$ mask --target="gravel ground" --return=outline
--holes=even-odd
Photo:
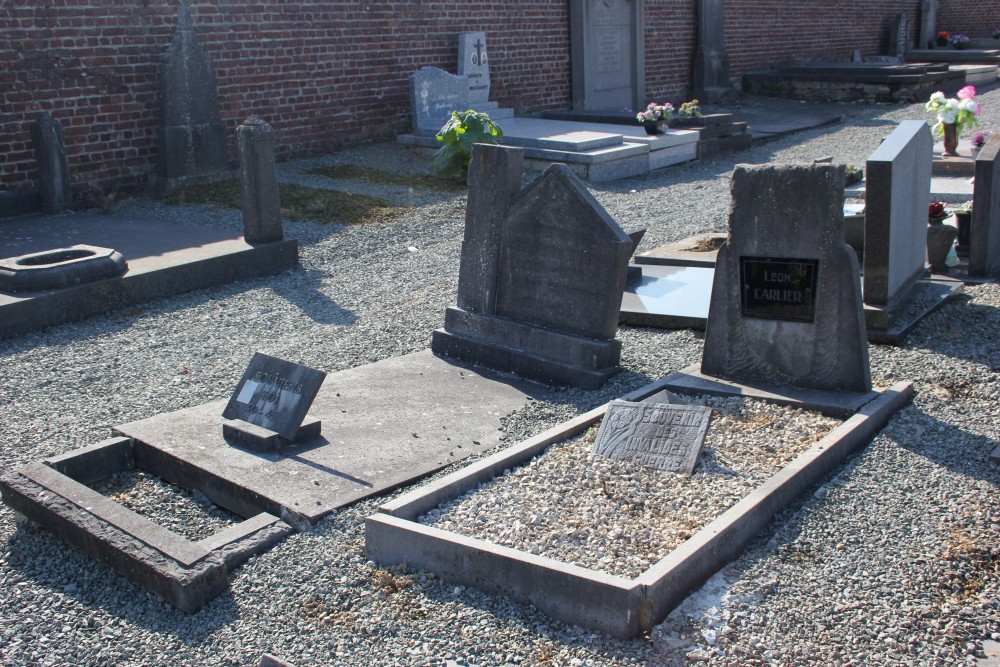
[[[189,617],[32,525],[17,527],[11,510],[0,508],[0,665],[254,665],[266,651],[299,665],[682,665],[697,659],[713,665],[975,665],[984,640],[1000,640],[1000,493],[1000,468],[987,460],[1000,435],[1000,286],[977,285],[920,324],[903,347],[871,346],[873,381],[880,386],[911,379],[919,393],[868,448],[776,520],[739,558],[693,596],[648,637],[624,642],[551,620],[534,610],[442,581],[429,573],[385,570],[365,560],[363,520],[381,501],[361,502],[252,560],[231,575],[231,591]],[[285,234],[301,241],[301,268],[272,277],[186,295],[0,342],[0,459],[6,469],[107,438],[109,426],[228,396],[253,352],[257,350],[332,372],[426,348],[455,296],[465,194],[395,187],[384,195],[410,207],[395,223],[348,227],[288,222]],[[725,229],[731,168],[738,162],[796,161],[831,155],[839,162],[860,164],[899,119],[928,118],[921,105],[901,106],[843,106],[844,125],[796,134],[733,156],[674,167],[643,177],[590,187],[625,230],[649,227],[642,249],[704,231]],[[621,327],[624,371],[598,391],[565,390],[508,417],[503,427],[511,443],[700,359],[701,336],[693,332]],[[418,170],[420,161],[390,144],[279,166],[281,179],[352,190],[371,186],[301,175],[308,167],[341,161]],[[117,215],[237,228],[240,215],[234,211],[133,200],[121,204]],[[123,492],[154,516],[173,514],[172,502],[140,480]],[[1000,128],[1000,86],[981,90],[984,127]],[[226,522],[228,518],[188,506],[180,522]],[[752,101],[765,108],[797,102]]]

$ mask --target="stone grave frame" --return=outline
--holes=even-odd
[[[27,519],[43,525],[65,541],[137,583],[157,593],[182,611],[191,614],[228,588],[228,574],[253,556],[264,552],[293,532],[293,528],[272,514],[252,510],[243,505],[237,508],[229,499],[241,496],[239,490],[221,478],[212,480],[217,490],[210,499],[217,504],[248,518],[200,541],[191,541],[124,507],[86,485],[132,469],[142,470],[168,481],[179,481],[169,461],[144,444],[127,437],[114,437],[98,443],[21,467],[0,480],[3,502]]]
[[[644,34],[645,0],[572,0],[569,4],[570,19],[573,110],[621,111],[623,107],[638,109],[645,107]]]
[[[530,604],[555,619],[628,640],[651,630],[691,593],[731,560],[783,509],[870,441],[913,396],[913,383],[901,382],[889,388],[751,492],[639,576],[631,579],[611,575],[421,524],[417,519],[432,509],[504,474],[505,470],[525,465],[553,444],[582,433],[602,419],[608,405],[597,408],[381,506],[376,513],[365,520],[365,548],[368,558],[385,565],[405,563],[410,567],[432,571],[448,581],[470,586],[491,595],[503,595],[519,603]],[[621,397],[627,401],[640,401],[661,391],[668,384],[668,377]]]

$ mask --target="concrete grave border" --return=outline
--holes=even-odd
[[[23,466],[0,479],[3,502],[29,520],[35,521],[97,560],[109,565],[121,574],[158,594],[183,611],[193,613],[228,587],[227,574],[255,555],[262,553],[293,532],[293,528],[271,514],[261,513],[197,542],[190,541],[109,499],[85,485],[136,467],[164,478],[155,459],[145,456],[142,444],[127,437],[115,437],[68,453]]]
[[[490,594],[504,595],[520,603],[532,605],[556,619],[626,639],[648,631],[703,582],[738,555],[744,546],[781,510],[875,436],[914,393],[912,383],[900,382],[885,390],[831,432],[637,578],[626,579],[419,524],[416,519],[429,510],[540,455],[550,445],[582,432],[602,419],[608,405],[602,406],[379,507],[378,513],[366,518],[366,553],[369,558],[385,564],[403,563],[434,572],[451,582],[466,584]],[[664,389],[666,378],[626,395],[623,400],[637,401]]]

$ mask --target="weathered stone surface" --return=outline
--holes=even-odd
[[[843,197],[844,167],[828,165],[790,166],[762,165],[738,165],[733,175],[729,241],[719,249],[706,331],[702,373],[732,380],[821,389],[864,392],[872,388],[856,254],[843,240]],[[759,279],[771,283],[765,286],[748,279],[746,263],[764,262]],[[747,290],[755,290],[758,301],[747,313]],[[815,275],[804,277],[796,273],[814,265]]]
[[[158,72],[160,124],[157,129],[158,149],[158,174],[168,181],[223,172],[227,170],[225,129],[221,121],[215,75],[211,58],[200,42],[192,26],[187,0],[182,0],[178,8],[178,27],[172,43],[161,59]]]
[[[570,3],[571,50],[573,108],[577,110],[596,110],[619,111],[624,107],[635,109],[645,106],[644,43],[644,0],[582,0]]]
[[[975,161],[975,183],[969,247],[969,271],[971,275],[1000,278],[1000,135],[994,135],[981,150]]]
[[[240,159],[240,175],[242,198],[242,214],[245,240],[249,243],[263,243],[280,241],[283,237],[281,208],[274,162],[275,137],[273,128],[257,116],[251,116],[236,129],[238,151]]]
[[[424,67],[410,76],[410,87],[413,130],[415,134],[436,134],[449,119],[452,111],[464,111],[470,106],[469,95],[469,77],[453,75],[434,67]]]
[[[610,403],[597,435],[593,449],[596,454],[619,460],[629,460],[656,468],[663,471],[689,475],[693,472],[705,438],[712,409],[705,406],[674,404],[675,397],[671,396],[665,402],[645,402],[639,403],[617,400]]]
[[[468,33],[460,33],[458,45],[458,60],[457,75],[467,77],[469,91],[468,100],[473,105],[489,102],[490,90],[490,83],[489,60],[486,45],[486,32],[470,32]]]
[[[0,291],[15,293],[27,293],[66,288],[110,278],[121,277],[128,269],[128,265],[121,253],[113,249],[81,244],[63,248],[58,248],[0,260]]]
[[[72,196],[64,138],[63,127],[46,111],[32,124],[31,131],[38,175],[37,184],[42,210],[47,213],[57,213],[72,209]]]
[[[924,274],[926,249],[927,207],[929,198],[933,142],[927,122],[903,120],[867,160],[863,291],[865,304],[887,306],[903,294],[909,286]]]
[[[725,13],[723,0],[698,0],[698,42],[695,52],[692,83],[695,97],[704,102],[716,102],[736,94],[730,79],[729,58],[726,48],[724,35]]]

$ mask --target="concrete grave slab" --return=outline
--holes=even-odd
[[[366,520],[365,549],[369,557],[385,565],[404,563],[411,567],[433,571],[451,583],[467,584],[490,594],[506,596],[521,604],[530,604],[561,621],[627,639],[649,631],[689,594],[738,554],[775,515],[869,441],[908,400],[914,391],[911,383],[899,383],[886,390],[788,465],[637,578],[626,579],[420,524],[418,517],[513,468],[528,464],[551,445],[581,433],[601,419],[608,406],[602,406],[386,504]],[[662,380],[627,395],[622,399],[637,402],[664,389]]]
[[[641,326],[651,326],[667,328],[690,328],[703,329],[707,320],[714,273],[713,267],[635,265],[641,269],[641,278],[626,285],[623,295],[619,323]]]
[[[272,243],[249,244],[236,232],[196,226],[145,221],[90,214],[66,214],[62,215],[33,215],[0,222],[0,258],[11,258],[72,245],[94,246],[113,249],[128,263],[128,271],[123,276],[63,288],[21,293],[0,291],[0,337],[10,337],[33,330],[68,322],[187,291],[276,273],[296,265],[298,260],[298,242],[290,239]]]
[[[300,528],[309,526],[336,509],[406,484],[463,458],[499,444],[501,419],[546,391],[538,385],[492,375],[435,357],[428,351],[424,351],[328,375],[309,412],[323,422],[325,435],[284,448],[281,453],[259,453],[231,446],[223,439],[221,413],[227,401],[218,401],[118,426],[114,432],[135,439],[137,457],[154,462],[163,477],[188,488],[198,488],[216,504],[245,516],[267,511]]]

